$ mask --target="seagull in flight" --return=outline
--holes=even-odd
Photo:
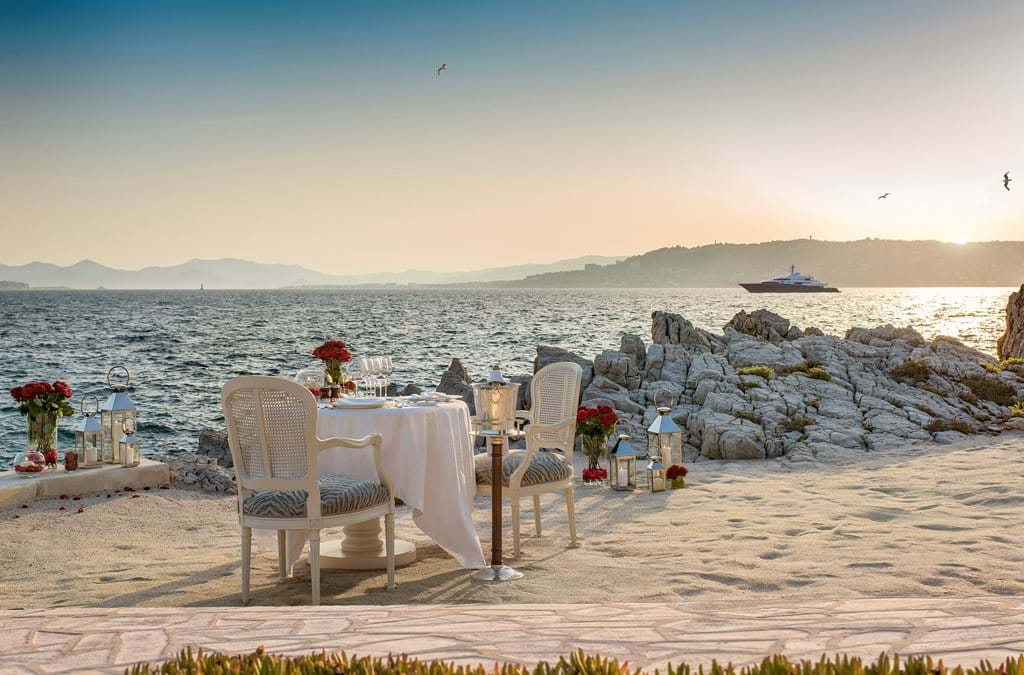
[[[442,72],[443,71],[447,69],[447,64],[443,62],[442,66],[437,69],[437,76],[440,76]]]
[[[892,193],[888,192],[887,192],[882,195],[881,195],[877,198],[878,200],[885,199]]]
[[[1009,176],[1009,172],[1005,172],[1003,178],[1003,183],[1004,187],[1008,192],[1010,189],[1009,184],[1012,180]]]

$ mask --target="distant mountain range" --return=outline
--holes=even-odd
[[[531,275],[523,280],[501,284],[516,287],[589,288],[626,287],[731,287],[741,282],[760,281],[786,273],[792,264],[800,271],[839,287],[933,286],[1019,286],[1024,280],[1024,241],[955,244],[936,241],[910,241],[871,239],[848,242],[837,242],[803,239],[752,244],[716,244],[692,248],[676,247],[659,249],[612,264],[580,270]]]
[[[356,275],[329,275],[297,265],[266,264],[234,259],[208,260],[195,259],[180,265],[129,270],[114,269],[87,260],[65,267],[37,262],[21,266],[0,266],[0,288],[20,288],[20,284],[41,287],[132,289],[180,289],[197,288],[264,289],[290,287],[378,286],[393,285],[486,285],[506,287],[567,288],[666,287],[732,287],[741,282],[758,281],[783,274],[792,263],[800,271],[839,287],[872,286],[1019,286],[1024,280],[1024,241],[953,244],[934,241],[909,241],[870,239],[848,242],[835,242],[804,239],[747,244],[717,244],[691,248],[680,247],[664,248],[628,258],[588,256],[544,264],[521,265],[448,273],[415,270]]]
[[[624,259],[620,257],[588,256],[553,263],[510,266],[462,272],[442,273],[415,270],[357,275],[329,275],[297,265],[267,264],[235,259],[204,260],[194,259],[179,265],[128,270],[114,269],[86,259],[67,267],[40,262],[17,266],[0,265],[0,283],[28,284],[32,288],[56,287],[60,288],[93,289],[100,287],[111,289],[197,289],[202,285],[209,289],[266,289],[283,287],[410,284],[464,284],[514,280],[542,273],[582,269],[588,265],[606,265]]]

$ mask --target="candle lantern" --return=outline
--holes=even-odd
[[[515,410],[520,383],[507,383],[501,373],[499,367],[494,365],[486,383],[473,384],[475,409],[476,414],[474,422],[480,432],[500,433],[507,435],[515,430]]]
[[[95,396],[91,395],[82,399],[81,408],[83,418],[75,430],[75,451],[78,457],[78,468],[83,469],[97,468],[103,464],[103,428],[97,416],[100,409],[99,399]],[[92,406],[86,406],[91,401]]]
[[[610,485],[614,490],[625,491],[636,490],[637,452],[629,442],[629,435],[624,433],[618,436],[618,440],[610,455],[609,465]]]
[[[134,419],[127,419],[123,425],[123,433],[120,440],[120,449],[119,453],[122,467],[126,468],[137,467],[140,463],[140,457],[139,442],[136,433],[136,423]]]
[[[683,434],[681,428],[670,418],[671,408],[660,405],[657,409],[659,414],[648,429],[647,453],[649,457],[660,457],[667,465],[680,464],[684,461],[682,448]],[[656,405],[659,396],[662,392],[672,394],[666,389],[662,389],[655,394],[653,399]]]
[[[665,466],[660,457],[652,457],[647,467],[647,472],[648,484],[651,492],[660,492],[665,491],[666,487]]]
[[[112,392],[100,409],[100,423],[103,429],[103,459],[105,463],[121,464],[120,445],[124,424],[129,418],[136,426],[138,413],[134,404],[126,393],[131,380],[130,370],[123,366],[115,366],[108,371],[107,382]]]

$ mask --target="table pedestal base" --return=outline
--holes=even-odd
[[[523,578],[523,573],[505,565],[502,565],[498,567],[488,566],[473,573],[473,578],[480,581],[509,581]]]
[[[345,534],[342,540],[323,541],[320,545],[320,564],[322,569],[373,570],[383,570],[387,566],[385,543],[381,535],[381,519],[377,518],[352,525],[345,526],[343,530]],[[416,546],[411,542],[395,538],[395,567],[403,567],[416,561]]]

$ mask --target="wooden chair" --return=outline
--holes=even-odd
[[[222,403],[236,476],[239,516],[242,533],[242,602],[248,602],[249,594],[252,528],[277,530],[281,579],[287,578],[285,534],[288,529],[308,530],[313,605],[318,605],[320,598],[320,575],[319,550],[321,529],[348,525],[384,516],[387,562],[387,588],[394,589],[394,490],[382,466],[381,435],[375,434],[359,439],[332,438],[320,439],[317,435],[317,402],[303,385],[274,377],[250,376],[231,379],[222,389]],[[329,448],[364,448],[371,445],[380,483],[343,476],[318,476],[318,454]]]
[[[571,547],[577,547],[574,506],[573,481],[573,454],[577,411],[582,378],[582,368],[577,364],[566,361],[547,365],[536,373],[530,384],[532,406],[530,411],[516,411],[516,417],[529,423],[524,430],[526,450],[510,450],[503,462],[503,496],[509,497],[512,507],[513,539],[513,552],[516,557],[520,552],[520,499],[532,495],[536,537],[542,535],[540,495],[551,492],[560,492],[565,494]],[[478,494],[491,495],[491,458],[487,452],[475,456],[475,469]],[[560,450],[561,454],[539,451],[543,448],[549,450]]]

